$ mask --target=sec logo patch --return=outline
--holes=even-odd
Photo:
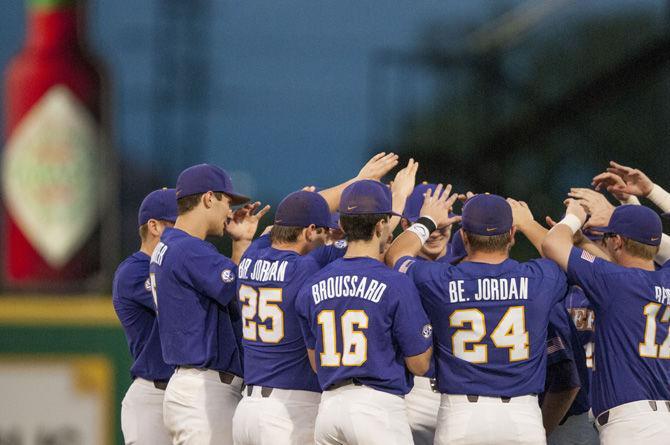
[[[432,326],[429,324],[427,324],[423,326],[422,331],[421,333],[423,337],[427,339],[431,337],[432,333]]]
[[[221,278],[224,283],[230,283],[234,281],[235,277],[234,273],[229,269],[224,269],[221,274]]]
[[[144,284],[145,290],[149,292],[151,292],[152,288],[151,287],[151,282],[149,278],[148,277]]]
[[[345,240],[337,240],[334,244],[335,247],[339,249],[343,249],[347,247],[347,241]]]

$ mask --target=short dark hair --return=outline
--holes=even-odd
[[[285,226],[273,225],[270,234],[270,238],[271,242],[293,243],[297,241],[300,235],[304,229],[304,227],[290,226]]]
[[[148,237],[149,231],[148,223],[145,223],[139,227],[139,235],[142,242],[146,241],[147,237]]]
[[[204,193],[199,194],[186,196],[178,199],[177,201],[178,215],[182,215],[189,212],[195,208],[199,203]],[[223,199],[224,193],[220,192],[212,192],[218,201],[220,201]]]
[[[271,242],[289,243],[293,243],[297,241],[300,235],[305,228],[306,227],[290,226],[283,226],[273,225],[270,234],[270,238]],[[317,233],[320,234],[327,229],[320,227],[317,228]]]
[[[653,260],[659,250],[659,246],[655,246],[649,245],[624,237],[622,237],[624,247],[627,253],[635,257],[641,258],[647,260]]]
[[[346,236],[347,241],[351,242],[356,241],[369,241],[372,239],[375,226],[381,220],[387,221],[390,219],[390,215],[385,213],[377,213],[373,214],[353,215],[340,215],[340,224]]]
[[[474,234],[464,230],[468,240],[470,247],[472,251],[487,252],[507,252],[512,239],[510,231],[499,235],[487,236]]]

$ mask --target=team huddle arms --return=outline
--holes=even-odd
[[[175,188],[151,193],[141,205],[139,222],[143,248],[120,265],[114,280],[114,305],[125,329],[134,362],[131,372],[134,380],[122,404],[122,427],[126,443],[177,444],[609,444],[666,444],[670,435],[670,267],[670,238],[663,234],[660,214],[639,202],[646,198],[663,212],[670,212],[670,194],[639,170],[615,163],[593,178],[592,188],[570,188],[565,200],[565,216],[538,223],[526,202],[486,193],[458,193],[451,185],[416,183],[419,165],[411,158],[388,185],[381,180],[400,163],[396,154],[378,153],[350,181],[318,191],[313,185],[286,196],[277,207],[273,224],[256,238],[259,221],[270,209],[234,191],[229,175],[220,168],[205,163],[183,171]],[[538,251],[538,258],[522,263],[509,257],[519,231]],[[231,258],[222,255],[205,237],[228,235],[233,241]],[[615,207],[604,193],[619,201]]]

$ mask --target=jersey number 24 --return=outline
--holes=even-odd
[[[467,323],[471,329],[457,329],[452,336],[452,351],[456,357],[471,363],[481,364],[488,363],[488,345],[480,343],[486,334],[486,322],[484,313],[477,309],[456,309],[449,318],[451,328],[463,328]],[[491,340],[497,348],[509,348],[509,362],[518,362],[529,358],[529,335],[525,327],[525,306],[511,306],[505,313],[496,327],[490,335]],[[472,343],[472,348],[467,346]]]

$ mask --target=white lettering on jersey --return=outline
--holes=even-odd
[[[285,274],[288,263],[287,261],[278,261],[256,260],[253,267],[250,277],[253,281],[264,282],[272,281],[275,282],[281,282],[285,281]],[[251,261],[249,258],[249,263],[245,265],[245,273],[244,277],[246,277]],[[242,277],[240,272],[237,273]]]
[[[528,277],[519,277],[517,278],[481,278],[477,280],[477,285],[478,291],[474,296],[475,300],[480,301],[495,301],[528,299]]]
[[[362,298],[375,303],[379,303],[387,285],[371,278],[368,282],[368,277],[364,277],[345,275],[347,276],[339,276],[329,277],[312,285],[312,294],[315,305],[326,299],[344,297],[353,297]]]
[[[670,289],[659,286],[655,286],[655,298],[657,302],[662,304],[669,305],[670,305]]]
[[[162,242],[159,242],[156,246],[152,254],[151,259],[151,263],[153,263],[157,264],[161,266],[165,254],[168,249],[168,246]]]

